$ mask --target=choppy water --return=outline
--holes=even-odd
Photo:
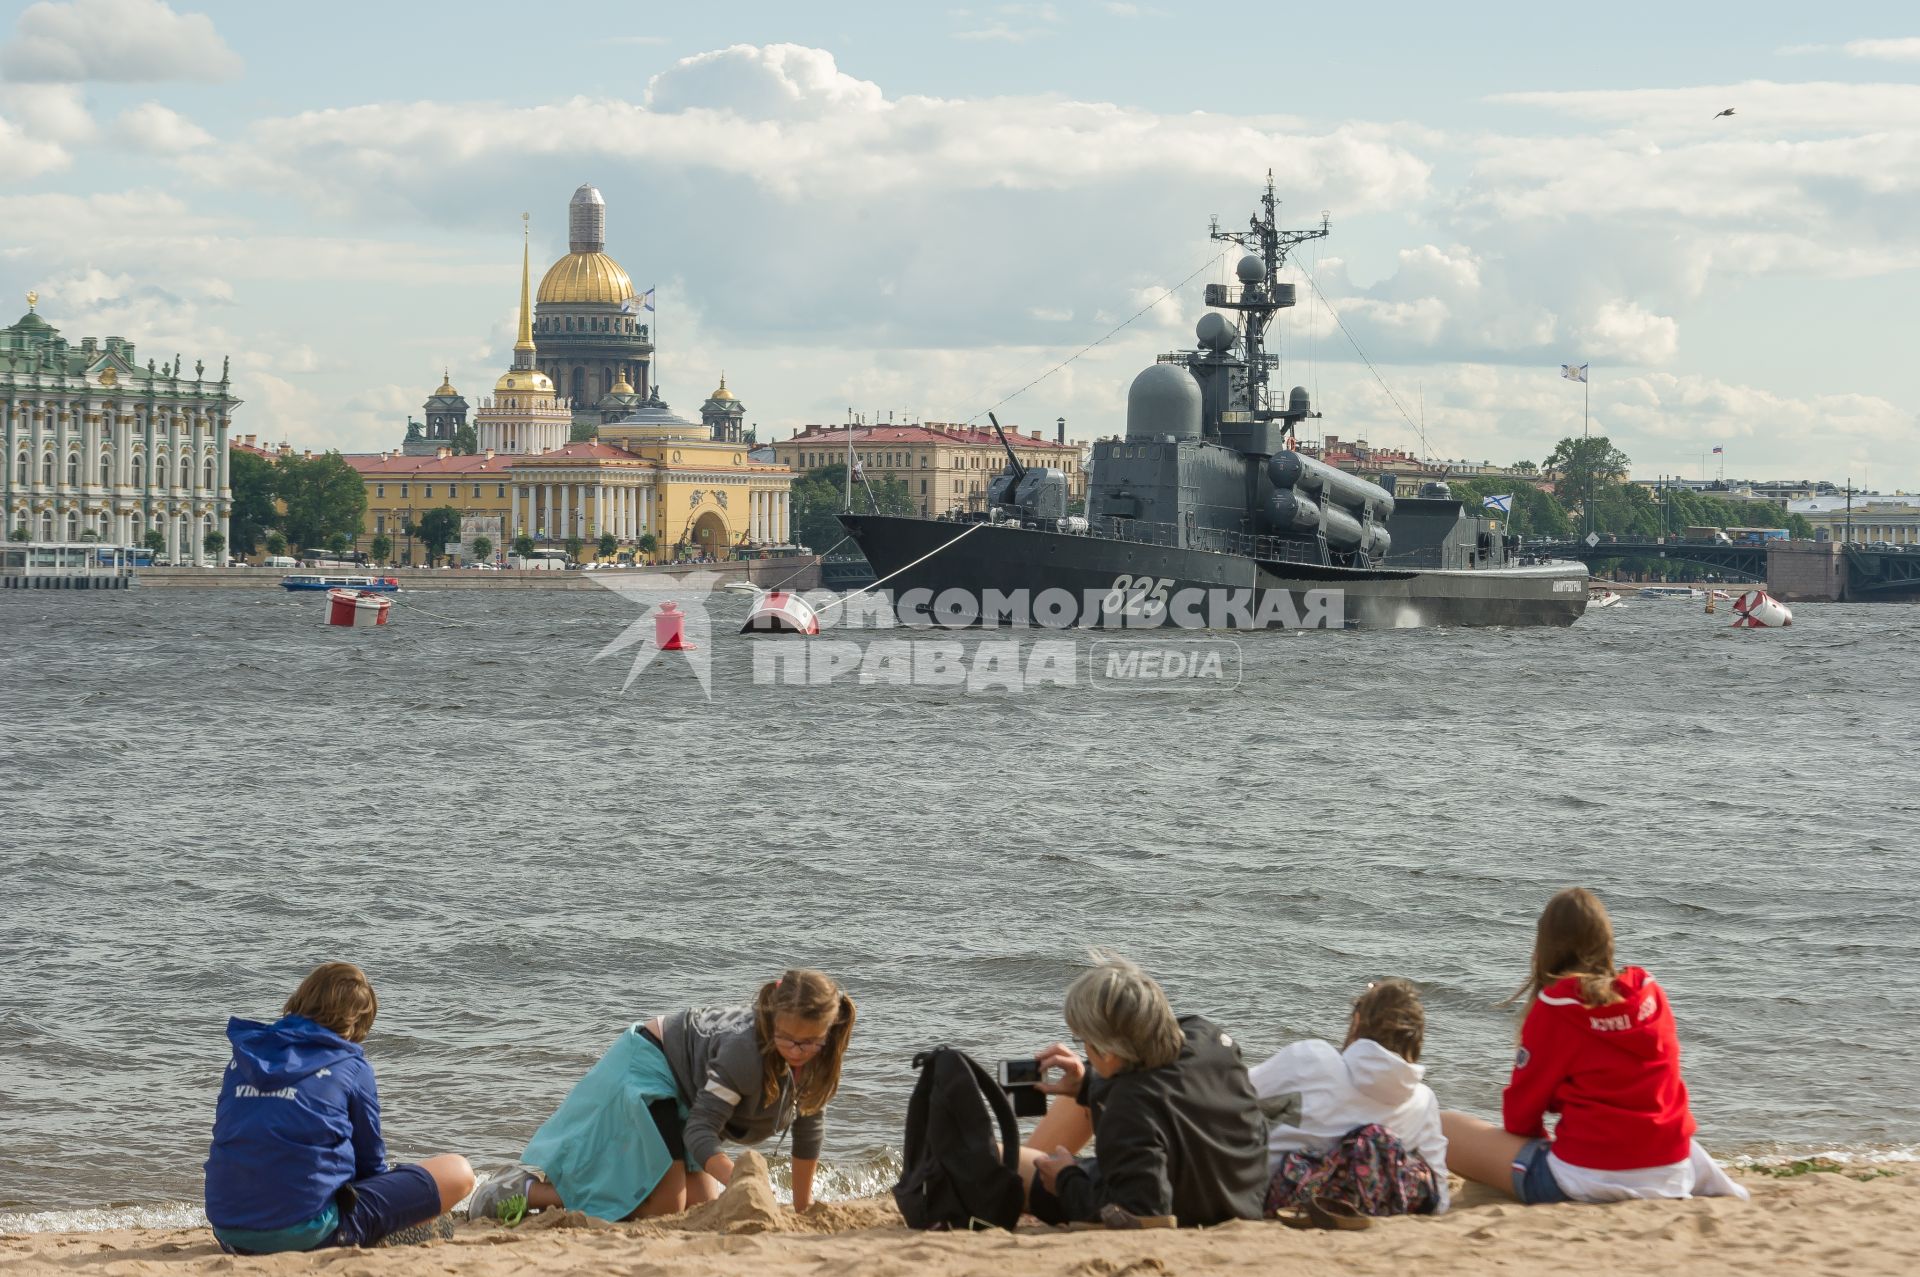
[[[1429,1000],[1429,1076],[1448,1105],[1492,1111],[1510,1058],[1512,1019],[1492,1005],[1523,977],[1534,912],[1559,885],[1594,885],[1614,909],[1623,959],[1651,967],[1675,1001],[1702,1138],[1730,1155],[1841,1149],[1886,1154],[1920,1143],[1920,1077],[1906,1067],[1920,1022],[1920,808],[1912,778],[1920,609],[1805,605],[1791,631],[1738,634],[1686,604],[1634,604],[1562,630],[1240,635],[1245,681],[1168,693],[1046,686],[1018,696],[948,688],[754,685],[749,641],[716,625],[711,702],[680,663],[649,667],[623,696],[624,661],[589,660],[636,612],[613,594],[466,592],[403,596],[386,632],[327,631],[310,596],[146,591],[117,595],[0,594],[0,970],[0,1210],[11,1228],[191,1217],[231,1013],[269,1017],[312,962],[348,956],[373,974],[383,1007],[370,1043],[395,1155],[464,1151],[482,1166],[506,1161],[627,1021],[687,1004],[737,1000],[789,962],[838,974],[862,1007],[848,1080],[828,1119],[832,1186],[846,1192],[887,1182],[916,1047],[947,1040],[997,1058],[1059,1036],[1058,999],[1087,943],[1120,946],[1162,977],[1178,1007],[1214,1014],[1258,1055],[1302,1034],[1338,1035],[1347,999],[1377,975],[1414,977]]]

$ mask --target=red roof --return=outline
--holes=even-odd
[[[854,446],[882,444],[933,445],[944,443],[966,446],[999,446],[1000,439],[991,429],[957,426],[946,429],[936,429],[922,425],[852,426]],[[802,432],[779,443],[833,443],[845,448],[848,427],[808,424]],[[1070,442],[1063,444],[1052,440],[1019,433],[1016,427],[1007,427],[1008,442],[1019,448],[1040,448],[1079,452],[1080,445]]]
[[[230,450],[236,450],[248,452],[268,460],[277,460],[279,456],[276,452],[234,439],[230,437],[229,442]]]

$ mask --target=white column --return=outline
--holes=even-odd
[[[596,486],[594,525],[594,534],[596,538],[612,530],[613,525],[607,507],[609,491],[607,484],[603,481]]]
[[[624,486],[620,489],[621,529],[621,540],[631,543],[636,538],[635,523],[636,489],[631,486]]]
[[[791,541],[792,537],[790,522],[790,492],[781,492],[779,496],[779,538],[783,543]]]

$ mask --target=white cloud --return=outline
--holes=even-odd
[[[840,72],[831,53],[786,43],[766,46],[738,45],[682,59],[650,80],[645,101],[653,112],[672,114],[700,110],[724,112],[747,121],[815,120],[836,112],[864,113],[884,107],[884,96],[877,85]]]
[[[46,272],[85,265],[112,272],[138,273],[148,278],[271,280],[278,282],[363,281],[388,285],[449,284],[502,277],[503,266],[471,260],[435,241],[389,241],[322,235],[260,233],[233,213],[199,213],[175,194],[148,188],[84,196],[56,193],[0,197],[0,226],[6,226],[9,239],[27,247],[34,261]]]
[[[208,17],[198,14],[178,14],[161,0],[42,0],[21,12],[11,37],[0,49],[0,74],[21,82],[146,82],[166,80],[225,80],[239,75],[242,61],[222,40]]]
[[[23,184],[47,173],[63,169],[71,163],[71,157],[64,148],[52,142],[30,135],[5,118],[0,118],[0,184]]]
[[[1846,53],[1856,58],[1891,61],[1912,62],[1920,61],[1920,36],[1897,38],[1861,39],[1848,42],[1843,46]]]
[[[127,148],[165,154],[185,152],[212,142],[212,136],[184,116],[156,102],[146,102],[124,111],[115,121],[114,132],[117,140]]]
[[[66,146],[83,145],[95,140],[99,131],[88,109],[82,86],[63,84],[0,84],[0,110],[27,132],[42,140]]]
[[[1658,365],[1671,361],[1678,352],[1678,324],[1672,317],[1653,314],[1631,300],[1609,299],[1599,305],[1589,320],[1576,333],[1578,349],[1583,359],[1605,360],[1629,365]]]

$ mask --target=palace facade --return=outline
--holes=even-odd
[[[798,472],[845,464],[850,451],[867,479],[897,478],[905,484],[921,515],[930,517],[954,511],[984,510],[989,483],[1006,464],[1006,449],[993,431],[949,423],[843,426],[809,425],[788,439],[771,444],[776,460]],[[1059,468],[1066,476],[1070,501],[1085,501],[1088,483],[1084,445],[1042,438],[1038,430],[1023,433],[1010,427],[1006,440],[1023,466]]]
[[[217,532],[229,544],[228,431],[240,400],[233,396],[226,360],[216,381],[197,360],[189,377],[179,355],[167,364],[138,363],[134,345],[117,336],[71,343],[37,313],[37,294],[29,292],[27,313],[0,333],[0,510],[6,534],[45,541],[95,539],[111,545],[136,546],[156,529],[166,538],[165,554],[176,563],[218,564],[224,553],[206,549],[207,534]]]

